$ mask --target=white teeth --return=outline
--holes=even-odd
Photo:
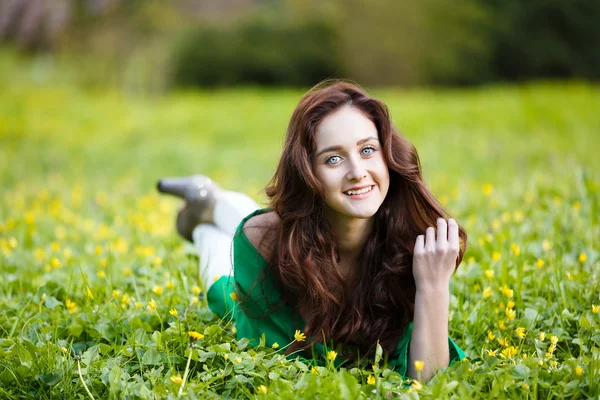
[[[345,192],[346,194],[350,195],[361,194],[366,193],[372,190],[372,186],[368,186],[368,187],[358,190],[352,190]]]

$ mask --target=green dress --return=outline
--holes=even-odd
[[[294,340],[294,334],[296,330],[304,331],[305,325],[299,313],[283,302],[279,305],[282,296],[272,277],[268,275],[257,281],[257,277],[267,268],[267,263],[243,232],[242,227],[247,220],[256,215],[270,211],[270,209],[259,209],[244,218],[237,229],[233,241],[234,277],[223,276],[213,283],[207,293],[208,304],[213,313],[222,318],[228,317],[235,321],[238,339],[245,338],[251,340],[251,344],[257,344],[264,332],[266,339],[266,345],[270,347],[276,342],[283,347]],[[411,321],[404,335],[400,339],[394,351],[388,359],[388,366],[406,377],[408,358],[408,353],[413,325]],[[250,298],[244,302],[244,308],[246,312],[242,311],[231,296],[236,290],[234,279],[239,285],[240,293],[244,295],[252,289]],[[464,353],[449,336],[450,364],[465,357]],[[320,355],[321,359],[325,359],[326,348],[321,344],[315,344],[314,354]],[[280,306],[274,312],[263,318],[253,318],[267,313],[276,305]]]

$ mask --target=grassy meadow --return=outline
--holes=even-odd
[[[180,201],[157,195],[154,184],[161,177],[202,173],[211,176],[223,187],[245,193],[264,202],[262,190],[275,170],[288,120],[303,90],[252,88],[174,93],[163,96],[141,96],[109,88],[82,88],[50,65],[23,60],[4,50],[0,58],[0,399],[109,399],[236,398],[421,398],[567,399],[600,398],[600,200],[600,87],[582,83],[545,83],[460,90],[376,90],[371,93],[387,102],[397,127],[417,146],[428,185],[469,234],[468,251],[451,284],[450,333],[468,357],[437,374],[429,383],[406,380],[381,363],[365,370],[305,365],[274,350],[235,340],[235,327],[214,317],[205,302],[206,284],[200,279],[195,249],[177,236],[173,226]]]

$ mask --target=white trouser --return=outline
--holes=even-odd
[[[200,224],[194,228],[192,235],[193,241],[200,258],[200,277],[210,286],[218,277],[232,274],[233,256],[232,242],[235,231],[242,219],[259,208],[258,204],[248,196],[242,193],[222,190],[217,199],[214,211],[214,224]]]

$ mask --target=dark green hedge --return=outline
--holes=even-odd
[[[310,86],[324,78],[343,75],[338,49],[335,30],[324,21],[319,20],[296,22],[257,19],[244,21],[229,27],[199,26],[189,29],[175,41],[173,56],[173,71],[174,83],[179,86],[219,86],[246,83],[276,85]]]

